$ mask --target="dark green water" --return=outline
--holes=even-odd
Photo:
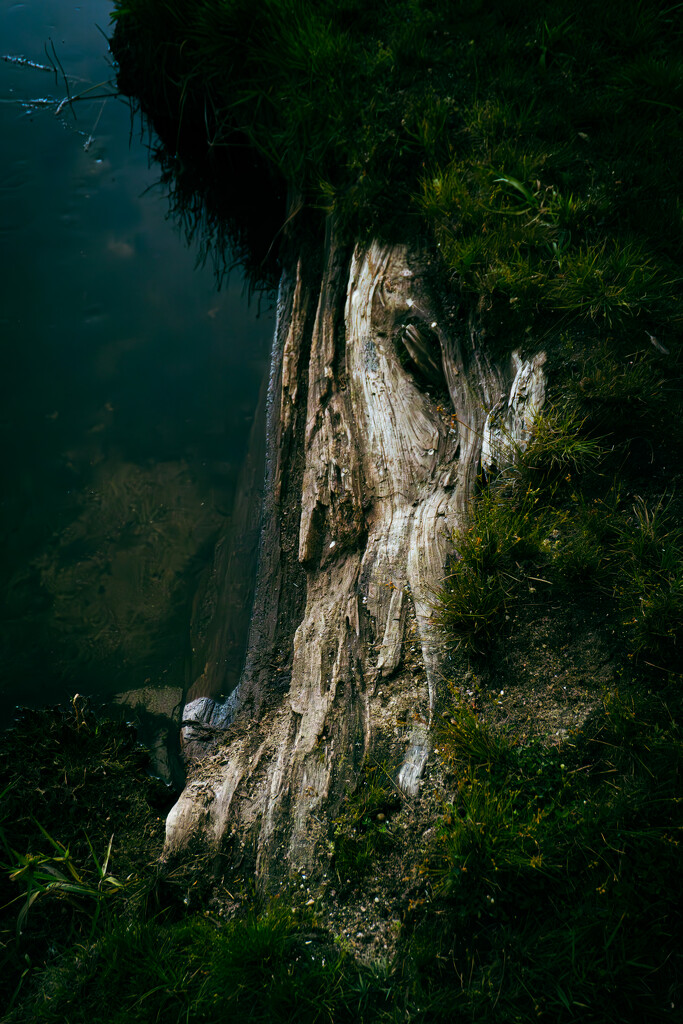
[[[66,91],[61,76],[13,61],[0,60],[0,237],[2,256],[0,283],[0,449],[2,456],[0,599],[0,712],[5,718],[13,704],[59,703],[77,691],[103,698],[143,687],[183,687],[187,681],[191,603],[219,531],[226,526],[266,363],[273,318],[248,306],[238,273],[218,292],[211,267],[194,270],[195,257],[168,216],[168,199],[156,183],[160,171],[149,164],[148,139],[124,102],[105,95],[114,91],[106,41],[95,25],[109,33],[109,4],[95,0],[79,5],[59,0],[17,4],[0,0],[0,53],[46,65],[45,45],[51,39],[74,94],[102,81],[93,98],[55,112]]]

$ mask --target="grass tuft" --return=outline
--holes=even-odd
[[[582,401],[569,400],[546,408],[536,419],[530,441],[525,451],[510,451],[516,460],[471,501],[466,529],[453,537],[454,554],[436,604],[434,620],[444,642],[478,655],[493,653],[499,640],[508,634],[513,617],[552,596],[563,601],[609,602],[620,621],[623,650],[628,657],[668,671],[677,669],[683,640],[683,533],[671,510],[673,498],[637,496],[629,507],[611,472],[629,454],[628,437],[617,447],[609,436],[595,437],[595,425],[603,427],[612,401],[626,391],[647,396],[655,380],[647,363],[636,360],[622,374],[606,380],[601,368],[575,382],[574,391]],[[641,434],[642,426],[634,416],[631,423],[633,433]],[[590,415],[583,415],[583,405],[591,407]]]
[[[458,785],[456,795],[446,806],[426,866],[451,910],[451,917],[416,924],[408,954],[428,965],[422,979],[425,989],[442,993],[448,984],[447,962],[454,966],[457,979],[450,983],[454,1005],[481,1021],[522,1021],[530,1020],[617,1022],[626,1019],[674,1019],[680,986],[676,978],[681,924],[676,904],[680,897],[675,867],[680,831],[681,736],[667,703],[642,694],[638,699],[607,698],[597,726],[575,737],[561,752],[538,743],[522,744],[512,735],[495,731],[465,708],[454,708],[439,738],[439,748]],[[612,993],[609,1005],[604,1002],[604,991]]]
[[[400,806],[400,796],[388,772],[379,763],[367,767],[361,777],[355,792],[345,799],[342,813],[334,820],[333,865],[341,884],[354,883],[376,867],[381,858],[391,852],[396,842],[391,825],[390,817]]]

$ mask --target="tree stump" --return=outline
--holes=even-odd
[[[492,472],[511,446],[524,445],[544,396],[543,352],[523,361],[516,353],[496,363],[487,356],[485,340],[473,319],[460,323],[444,311],[434,290],[429,254],[380,242],[343,249],[330,225],[320,266],[303,258],[282,278],[268,401],[267,457],[258,572],[245,667],[237,688],[223,704],[204,696],[186,707],[182,731],[188,783],[167,821],[166,860],[207,852],[224,864],[248,862],[262,882],[298,869],[315,870],[326,863],[331,820],[368,759],[379,760],[406,798],[415,797],[430,750],[431,727],[443,683],[443,646],[432,624],[434,600],[480,473]]]

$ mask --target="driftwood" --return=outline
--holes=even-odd
[[[430,748],[430,729],[441,689],[441,646],[431,623],[434,598],[479,473],[492,471],[512,444],[523,445],[544,395],[543,353],[523,362],[517,355],[493,365],[473,321],[454,328],[431,291],[427,256],[401,247],[374,243],[349,252],[339,247],[330,231],[319,274],[302,260],[282,281],[268,402],[267,463],[258,574],[245,667],[239,685],[226,703],[202,697],[185,708],[183,738],[189,780],[167,823],[166,858],[207,851],[237,863],[246,855],[262,879],[324,862],[330,822],[368,757],[393,767],[395,785],[409,799],[417,793]]]

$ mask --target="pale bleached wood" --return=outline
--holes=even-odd
[[[193,850],[213,851],[237,862],[250,851],[255,872],[265,879],[281,872],[325,863],[330,821],[366,759],[380,749],[385,762],[394,766],[396,783],[408,797],[415,796],[430,748],[430,728],[439,697],[441,651],[431,624],[434,598],[481,466],[482,448],[490,470],[503,442],[524,444],[544,394],[543,354],[526,361],[515,355],[503,365],[491,366],[474,323],[448,327],[430,290],[425,258],[402,247],[377,243],[357,247],[349,259],[329,231],[320,286],[313,291],[301,263],[282,291],[271,387],[268,440],[269,451],[259,573],[246,669],[229,705],[186,708],[185,740],[189,761],[188,784],[167,822],[166,857]],[[441,359],[444,389],[425,386],[416,363],[423,339],[436,339],[437,357],[429,355],[424,377],[437,384]],[[212,739],[216,751],[197,761],[197,737]],[[410,317],[409,346],[400,340]],[[290,486],[299,479],[300,493],[294,501]]]

